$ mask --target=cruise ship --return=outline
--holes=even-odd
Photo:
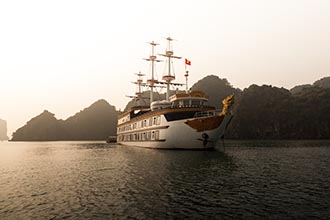
[[[188,72],[186,67],[186,91],[176,92],[170,97],[170,87],[184,85],[179,83],[172,83],[175,79],[175,75],[172,67],[173,63],[172,59],[180,59],[182,58],[174,55],[172,45],[173,39],[168,36],[165,54],[161,54],[165,59],[166,72],[163,76],[161,81],[155,80],[155,64],[160,61],[155,54],[156,42],[150,42],[151,48],[151,53],[147,61],[151,62],[151,76],[145,84],[142,79],[143,74],[138,73],[138,79],[136,83],[139,88],[134,98],[137,104],[118,116],[117,135],[117,143],[123,145],[157,149],[180,149],[203,150],[214,148],[219,139],[223,138],[227,127],[233,116],[231,112],[231,107],[234,101],[234,94],[222,100],[223,108],[220,112],[215,107],[207,105],[208,97],[203,91],[190,91],[188,88]],[[154,101],[154,88],[159,85],[166,87],[166,100]],[[142,86],[146,86],[150,88],[150,105],[142,104]],[[186,60],[185,65],[190,65],[190,61]]]

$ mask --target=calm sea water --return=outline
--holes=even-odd
[[[8,143],[0,141],[0,219],[330,219],[330,141],[307,141],[249,142],[228,141],[223,145],[219,145],[218,150],[205,152],[191,151],[166,151],[131,148],[101,143],[79,142]]]

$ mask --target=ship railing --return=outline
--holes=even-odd
[[[206,105],[192,105],[188,104],[186,105],[172,105],[168,108],[212,108],[212,106]]]
[[[215,111],[204,111],[202,112],[197,112],[194,114],[194,118],[207,117],[213,116],[217,114],[216,113]]]

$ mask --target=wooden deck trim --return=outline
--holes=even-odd
[[[215,116],[208,117],[202,118],[197,118],[192,120],[188,120],[184,123],[186,124],[197,131],[198,132],[199,132],[216,129],[217,128],[220,126],[224,119],[224,117],[222,114],[221,116],[217,115]]]

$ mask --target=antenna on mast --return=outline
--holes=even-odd
[[[174,55],[172,44],[173,39],[170,37],[168,37],[166,38],[167,42],[167,47],[165,53],[166,54],[159,54],[167,58],[166,63],[167,72],[165,69],[165,72],[162,78],[166,83],[167,87],[167,90],[166,99],[169,100],[169,94],[171,81],[175,80],[175,78],[174,69],[172,72],[172,60],[173,58],[177,59],[181,59],[181,57],[175,56]]]

